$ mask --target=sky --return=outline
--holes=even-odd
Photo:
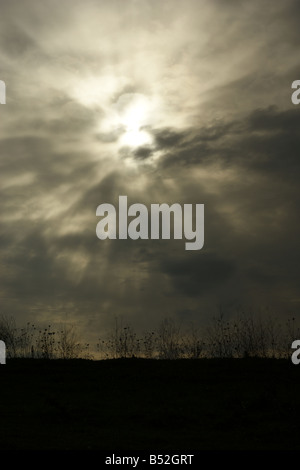
[[[299,78],[300,1],[242,0],[0,0],[0,79],[6,82],[6,105],[0,105],[0,288],[1,314],[15,317],[18,322],[70,323],[78,326],[87,338],[94,338],[112,326],[115,316],[121,316],[139,329],[155,328],[165,316],[185,323],[207,323],[220,307],[229,313],[240,308],[257,312],[267,309],[281,318],[300,313],[300,194],[299,190],[300,108],[291,102],[291,83]],[[185,251],[183,240],[99,240],[96,235],[96,208],[103,203],[118,205],[119,195],[127,195],[129,204],[140,203],[149,207],[153,203],[205,204],[205,240],[203,250]]]

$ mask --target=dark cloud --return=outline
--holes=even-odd
[[[152,154],[153,153],[153,149],[148,147],[140,147],[134,151],[133,154],[136,159],[141,160],[145,160],[149,158]]]
[[[264,109],[258,109],[253,111],[240,122],[219,123],[208,128],[203,128],[198,131],[190,130],[190,136],[186,132],[179,137],[176,133],[176,143],[184,140],[184,144],[172,147],[172,151],[166,151],[160,162],[163,167],[173,166],[210,165],[215,163],[226,166],[230,165],[234,166],[249,167],[258,170],[268,169],[271,173],[285,171],[293,174],[299,163],[300,140],[298,131],[300,123],[300,116],[297,109],[291,109],[281,112],[275,105]]]
[[[4,51],[6,55],[16,60],[20,57],[22,57],[27,54],[34,54],[39,53],[38,45],[34,39],[26,32],[20,27],[12,21],[2,27],[0,35],[0,41],[2,45]]]
[[[264,109],[258,109],[252,112],[247,121],[249,131],[265,131],[274,132],[280,131],[286,133],[293,133],[299,129],[300,123],[300,115],[298,109],[292,109],[281,111],[274,105]]]
[[[188,131],[177,131],[173,129],[160,129],[158,130],[154,130],[153,133],[154,134],[157,148],[162,150],[171,149],[178,146],[178,145],[183,144],[182,143],[188,135]]]
[[[216,289],[220,283],[225,283],[234,273],[236,268],[234,262],[217,256],[216,254],[207,253],[194,253],[185,257],[181,256],[174,258],[163,257],[160,263],[161,270],[170,277],[175,288],[177,290],[185,295],[197,296],[201,296],[208,291],[212,289]]]

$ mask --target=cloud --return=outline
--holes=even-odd
[[[162,271],[170,277],[175,288],[182,293],[189,296],[201,296],[212,289],[216,289],[219,283],[224,283],[232,276],[235,270],[235,266],[233,260],[229,260],[219,257],[214,253],[196,253],[189,257],[163,258],[160,263]]]
[[[292,0],[272,5],[267,1],[155,1],[101,2],[59,1],[12,0],[1,5],[0,40],[1,77],[7,84],[7,104],[0,107],[1,123],[0,153],[1,223],[0,240],[2,309],[20,319],[67,320],[79,323],[91,337],[109,325],[114,314],[126,315],[142,328],[156,323],[166,314],[197,319],[220,304],[273,305],[285,311],[299,295],[299,120],[299,109],[291,104],[291,82],[297,78],[299,34],[298,19],[299,2]],[[183,240],[109,240],[102,242],[96,238],[96,207],[104,201],[117,205],[119,195],[128,195],[129,203],[180,203],[205,203],[205,244],[200,253],[185,252]],[[125,107],[132,103],[130,118],[136,133],[144,130],[151,138],[149,144],[125,143],[121,140],[128,129],[128,121],[119,122]],[[140,97],[147,113],[135,119],[134,97]]]

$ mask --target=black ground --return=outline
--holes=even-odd
[[[43,449],[124,451],[137,450],[176,450],[180,451],[203,450],[300,450],[300,369],[289,360],[254,359],[218,360],[185,360],[171,361],[134,359],[98,361],[76,360],[8,360],[6,365],[1,367],[0,438],[0,450],[39,450]]]

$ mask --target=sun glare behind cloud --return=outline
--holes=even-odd
[[[136,93],[127,93],[120,96],[115,106],[116,112],[123,131],[120,137],[120,144],[127,146],[134,147],[151,144],[153,140],[149,132],[147,132],[146,127],[152,122],[153,106],[150,100],[145,95]]]

